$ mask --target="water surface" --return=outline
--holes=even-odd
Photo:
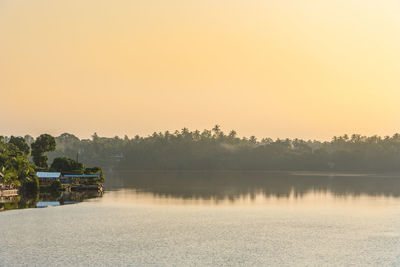
[[[353,265],[364,266],[368,265],[391,266],[400,264],[400,176],[396,174],[356,174],[241,172],[123,172],[108,176],[107,191],[103,197],[89,199],[78,204],[40,209],[13,210],[0,213],[1,232],[0,265],[53,265],[85,266],[103,265],[210,266],[221,265],[225,266],[308,265]]]

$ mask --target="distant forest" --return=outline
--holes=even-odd
[[[125,138],[116,137],[112,138],[100,137],[95,133],[91,139],[80,139],[72,134],[65,133],[55,138],[58,148],[53,152],[48,153],[51,162],[55,157],[70,157],[88,165],[100,166],[107,170],[115,169],[120,170],[317,170],[346,171],[400,171],[400,133],[385,137],[373,136],[368,137],[357,134],[338,136],[333,137],[331,141],[324,142],[313,140],[289,139],[275,139],[265,138],[258,140],[255,136],[239,138],[234,130],[225,134],[217,124],[212,130],[192,131],[186,128],[172,133],[167,131],[156,133],[146,137],[135,136],[134,138],[123,137]],[[28,144],[33,142],[34,138],[28,135],[24,137]]]

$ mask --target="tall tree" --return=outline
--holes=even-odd
[[[47,155],[45,153],[47,152],[54,151],[56,147],[56,143],[54,137],[48,134],[42,134],[37,138],[35,142],[31,144],[33,161],[36,165],[37,166],[42,169],[48,169],[48,162],[47,164],[48,159]]]
[[[10,143],[16,146],[21,152],[25,153],[25,155],[29,155],[30,151],[30,147],[29,146],[23,137],[17,137],[11,136],[9,143]]]

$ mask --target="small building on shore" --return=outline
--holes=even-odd
[[[39,172],[35,173],[37,174],[39,181],[40,184],[47,185],[52,183],[53,182],[58,180],[58,182],[61,178],[62,177],[60,172]]]
[[[72,191],[87,191],[87,190],[91,191],[95,190],[99,192],[103,192],[103,185],[98,182],[102,179],[102,174],[64,174],[61,172],[36,172],[39,180],[40,186],[50,186],[55,181],[59,181],[61,184],[61,188],[58,189],[69,192]]]
[[[89,184],[101,177],[100,176],[100,174],[63,174],[60,172],[37,172],[38,180],[39,178],[39,183],[44,185],[51,184],[52,182],[57,180],[65,184],[77,183],[84,184]]]

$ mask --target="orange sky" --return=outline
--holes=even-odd
[[[345,133],[390,135],[400,130],[400,2],[396,0],[333,0],[327,1],[263,0],[200,0],[145,0],[141,1],[121,0],[64,0],[56,1],[46,0],[28,1],[0,0],[0,135],[16,135],[48,133],[57,135],[66,131],[87,138],[94,132],[104,136],[147,134],[157,131],[180,129],[185,126],[194,129],[210,128],[218,122],[225,130],[236,129],[240,135],[264,137],[294,137],[324,139]]]

